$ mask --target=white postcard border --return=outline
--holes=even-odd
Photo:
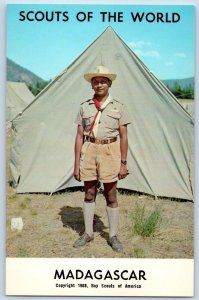
[[[0,206],[1,216],[0,220],[1,234],[0,240],[1,260],[0,258],[1,265],[0,284],[1,282],[0,293],[1,299],[6,299],[5,292],[5,282],[7,279],[3,270],[6,270],[6,275],[11,276],[8,282],[6,293],[7,294],[12,291],[11,279],[15,280],[19,283],[19,278],[24,280],[23,276],[20,274],[19,270],[14,270],[15,258],[5,258],[5,222],[6,224],[5,215],[5,172],[4,168],[5,162],[5,141],[4,137],[5,129],[5,114],[3,101],[1,101],[0,119],[1,133],[0,131],[1,148],[0,146],[1,161],[3,161],[3,166],[0,173],[0,190],[1,202]],[[169,274],[172,274],[172,279],[175,278],[175,281],[179,282],[183,290],[190,279],[194,283],[193,277],[194,267],[194,262],[192,259],[186,260],[176,259],[170,260],[164,259],[163,261],[167,263],[167,267],[161,275],[159,271],[157,274],[158,281],[162,281],[161,277],[165,275],[166,269],[169,270]],[[197,0],[189,1],[165,1],[143,1],[131,1],[131,4],[162,4],[166,5],[179,4],[195,4],[197,9],[196,20],[197,21],[196,28],[196,32],[198,33],[199,18],[198,17],[199,4]],[[26,261],[29,265],[28,259],[32,261],[27,270],[24,270],[24,275],[29,273],[29,277],[35,280],[36,274],[42,285],[43,282],[41,270],[37,270],[35,275],[31,268],[33,262],[38,261],[40,265],[43,259],[30,259],[22,258],[16,260],[20,263],[26,264]],[[180,281],[179,274],[178,277],[173,272],[173,264],[178,262],[183,274],[185,267],[183,261],[186,261],[189,270],[186,269],[186,276],[182,275],[184,281]],[[5,47],[3,46],[0,51],[1,61],[0,65],[1,69],[0,82],[3,83],[5,79],[5,65],[4,61],[5,55]],[[43,260],[48,261],[49,268],[60,267],[64,268],[68,259],[57,259],[56,258],[52,266],[52,258]],[[198,279],[198,253],[199,243],[197,239],[195,241],[195,250],[196,254],[195,261],[196,270],[195,277],[195,283]],[[198,46],[198,34],[196,36],[196,81],[198,84],[198,59],[199,55]],[[199,106],[197,100],[196,107],[196,146],[198,146],[198,116]],[[1,19],[1,40],[5,38],[5,31],[4,16]],[[154,263],[160,263],[162,259],[154,259],[150,261],[152,265],[150,269],[154,274],[155,270]],[[1,7],[4,11],[4,6],[5,2],[10,3],[19,3],[19,1],[1,1]],[[1,99],[5,99],[5,88],[2,87],[0,93]],[[38,2],[46,4],[52,3],[55,1],[31,1],[31,4]],[[195,216],[198,216],[199,210],[197,202],[195,205]],[[197,99],[198,101],[199,89],[199,85],[196,83],[196,91]],[[199,194],[199,186],[196,185],[196,201]],[[197,284],[195,287],[195,299],[197,296],[199,290]],[[195,218],[195,228],[199,228],[198,224],[199,224],[198,218]],[[132,263],[136,266],[140,268],[140,260],[136,259],[136,264]],[[198,166],[196,169],[196,183],[198,182]],[[149,259],[144,259],[144,267],[146,270],[146,263]],[[198,150],[196,150],[197,161],[198,163]],[[62,291],[62,295],[66,295],[66,291]],[[28,3],[28,1],[21,0],[20,3],[24,2]],[[1,10],[1,17],[5,13]],[[59,296],[57,289],[55,296]],[[105,2],[95,1],[101,4]],[[16,299],[14,296],[9,299]],[[35,298],[29,297],[27,299],[33,299]],[[192,290],[188,292],[192,294]],[[21,281],[21,284],[26,283]],[[63,2],[68,3],[66,0]],[[124,5],[127,2],[123,2]],[[157,267],[158,270],[161,267]],[[11,295],[17,295],[16,293]],[[165,293],[163,297],[166,297]],[[166,282],[167,286],[168,282]]]
[[[194,259],[111,259],[106,259],[58,258],[6,258],[6,295],[32,295],[80,296],[137,296],[192,297],[194,294]]]

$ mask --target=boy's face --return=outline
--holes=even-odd
[[[92,89],[95,91],[95,95],[101,97],[101,98],[107,95],[109,88],[110,87],[112,83],[108,78],[99,76],[100,77],[94,77],[91,82]]]

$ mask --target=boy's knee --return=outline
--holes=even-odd
[[[88,190],[85,194],[85,198],[84,201],[87,202],[94,202],[95,200],[95,193],[92,191]]]
[[[112,191],[114,192],[105,193],[105,197],[107,202],[109,203],[113,203],[117,202],[117,200],[116,191]]]

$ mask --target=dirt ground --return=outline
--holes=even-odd
[[[181,202],[162,199],[155,200],[151,197],[145,196],[119,194],[120,217],[119,236],[124,245],[125,253],[119,254],[113,251],[107,244],[108,232],[108,225],[104,199],[102,193],[98,194],[95,221],[95,239],[84,247],[80,249],[73,249],[73,243],[84,230],[82,210],[82,201],[84,197],[84,193],[80,191],[72,192],[66,192],[50,196],[41,194],[22,195],[14,194],[9,186],[7,201],[7,248],[6,252],[8,257],[105,257],[133,257],[156,258],[193,258],[193,203],[189,202]],[[158,228],[153,237],[144,237],[134,234],[133,229],[133,214],[137,202],[142,207],[144,204],[146,213],[158,207],[161,211],[162,220]],[[11,230],[11,218],[22,217],[24,226],[21,232]]]
[[[7,257],[39,257],[44,258],[56,257],[60,258],[64,257],[69,258],[83,257],[94,258],[166,258],[193,258],[194,210],[194,203],[189,201],[184,201],[168,199],[154,199],[153,197],[136,193],[124,193],[118,192],[118,198],[120,210],[119,239],[123,242],[124,248],[124,253],[115,253],[107,243],[108,235],[108,226],[105,201],[102,192],[98,192],[94,228],[94,241],[88,243],[85,247],[78,249],[73,248],[73,243],[84,230],[82,208],[84,194],[82,190],[74,191],[66,191],[52,195],[40,194],[16,194],[9,185],[9,170],[8,166],[9,158],[9,135],[7,141],[7,187],[6,220],[6,253]],[[158,208],[161,213],[161,221],[153,236],[145,237],[136,234],[133,230],[133,226],[135,219],[135,211],[138,204],[140,208],[144,206],[146,215]],[[21,217],[23,221],[23,231],[11,230],[11,219]]]

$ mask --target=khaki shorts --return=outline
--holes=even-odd
[[[102,183],[106,183],[113,182],[118,180],[118,175],[120,170],[121,162],[120,143],[118,139],[117,141],[109,144],[97,144],[86,141],[83,145],[81,150],[80,165],[80,179],[83,181],[87,181],[98,180],[102,182]]]

